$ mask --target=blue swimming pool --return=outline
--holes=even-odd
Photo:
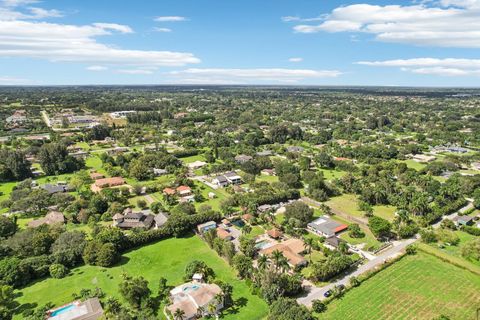
[[[232,221],[231,223],[239,228],[240,228],[244,227],[245,223],[243,220],[234,220],[236,221]]]
[[[267,240],[264,240],[260,241],[255,244],[255,248],[259,250],[261,250],[269,247],[272,246],[271,242]]]
[[[193,285],[189,286],[185,286],[183,289],[184,292],[188,291],[192,291],[196,290],[200,288],[200,286],[196,285]]]
[[[50,317],[54,317],[59,315],[63,313],[76,307],[74,304],[70,304],[53,311],[50,315]]]

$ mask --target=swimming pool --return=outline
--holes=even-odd
[[[232,221],[231,223],[239,228],[241,228],[245,226],[245,222],[242,220],[234,220],[236,221]]]
[[[263,241],[260,241],[255,244],[255,248],[260,250],[265,249],[272,246],[272,243],[270,241],[266,240],[261,240]]]
[[[183,287],[183,290],[184,292],[189,291],[194,291],[200,288],[200,286],[196,285],[191,285]]]
[[[70,304],[55,310],[50,314],[50,317],[54,317],[59,315],[65,312],[75,308],[76,306],[74,304]]]

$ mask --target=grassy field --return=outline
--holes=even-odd
[[[358,209],[358,200],[356,195],[350,194],[343,194],[343,195],[331,198],[331,199],[325,203],[333,209],[340,211],[355,217],[365,218],[365,213]],[[373,207],[373,214],[388,220],[392,222],[396,210],[394,206],[377,205]]]
[[[319,171],[323,173],[324,178],[329,181],[334,179],[338,179],[346,175],[346,172],[342,171],[326,169],[319,169]]]
[[[189,262],[196,259],[205,261],[215,271],[217,279],[230,283],[234,288],[233,292],[234,300],[238,302],[237,309],[238,313],[228,310],[224,312],[223,319],[262,319],[267,313],[267,305],[262,299],[251,294],[249,289],[245,283],[237,279],[233,270],[212,250],[199,238],[195,236],[185,238],[164,240],[159,242],[125,254],[120,264],[112,268],[105,268],[90,266],[84,266],[74,269],[71,275],[63,279],[54,279],[50,278],[36,283],[22,290],[18,291],[19,297],[17,301],[22,304],[28,303],[41,306],[48,302],[52,302],[56,305],[61,305],[72,300],[72,293],[77,293],[83,288],[94,288],[98,286],[109,296],[115,296],[119,297],[118,288],[122,273],[138,276],[142,276],[149,281],[152,292],[156,292],[158,288],[158,281],[160,277],[165,277],[170,285],[177,285],[184,283],[182,279],[185,267]],[[21,319],[21,315],[16,315],[15,319]]]
[[[476,237],[465,232],[461,231],[455,231],[456,235],[458,236],[460,240],[459,244],[455,246],[451,245],[447,245],[446,244],[444,248],[438,248],[437,244],[432,244],[432,248],[433,247],[447,254],[457,257],[461,259],[466,259],[461,256],[461,247],[467,242],[475,239]],[[475,260],[467,260],[473,264],[475,264],[480,267],[480,262]]]
[[[454,319],[475,319],[475,312],[480,304],[480,277],[470,272],[423,253],[419,253],[414,256],[408,256],[367,280],[358,287],[346,293],[344,297],[329,304],[326,312],[318,318],[322,319],[426,319],[430,320],[442,314]]]

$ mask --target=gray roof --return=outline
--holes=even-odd
[[[272,151],[268,150],[264,150],[266,151],[260,151],[255,154],[258,156],[269,156],[273,154]]]
[[[225,176],[221,175],[214,178],[216,179],[216,180],[221,183],[225,183],[228,182],[228,181]]]
[[[336,234],[336,230],[337,228],[342,226],[342,224],[335,221],[331,219],[325,217],[321,217],[308,224],[308,228],[309,227],[324,234],[328,236],[333,236]]]
[[[325,242],[330,245],[336,248],[338,247],[341,242],[345,242],[343,240],[335,236],[333,236],[325,239]]]
[[[40,187],[42,187],[42,188],[51,194],[55,193],[66,192],[68,191],[68,186],[64,185],[56,185],[50,184],[46,184]]]
[[[236,161],[244,162],[249,161],[253,159],[253,157],[246,155],[240,154],[242,155],[237,155],[235,158]]]
[[[168,218],[169,217],[167,213],[161,212],[159,212],[156,216],[155,214],[154,220],[157,226],[159,227],[163,225],[167,222]]]
[[[232,171],[230,172],[228,172],[223,175],[226,177],[231,177],[238,176],[238,174],[236,172]]]
[[[288,152],[303,152],[304,150],[304,148],[299,146],[289,146],[286,148]]]

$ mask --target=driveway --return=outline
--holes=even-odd
[[[346,286],[351,277],[358,277],[358,276],[368,271],[372,270],[389,260],[399,255],[409,245],[418,240],[421,237],[417,234],[414,238],[398,241],[394,241],[392,247],[374,258],[363,265],[359,266],[358,269],[351,273],[346,275],[335,282],[323,287],[316,287],[309,282],[306,287],[307,295],[296,299],[298,303],[311,307],[313,300],[322,300],[327,299],[323,296],[325,292],[341,284]],[[454,213],[444,217],[438,222],[432,225],[433,228],[439,228],[442,220],[448,219],[452,219],[457,216],[459,212],[464,212],[474,207],[470,200],[469,203]]]
[[[386,251],[363,265],[359,266],[358,269],[351,273],[346,275],[340,279],[335,282],[330,284],[323,287],[313,287],[315,286],[306,287],[308,294],[305,296],[297,299],[298,303],[311,307],[313,300],[322,300],[327,299],[323,296],[325,292],[341,284],[348,285],[349,280],[353,277],[357,277],[366,272],[373,270],[387,261],[401,254],[404,249],[409,245],[415,242],[418,238],[414,238],[396,242],[393,247],[392,247]]]

